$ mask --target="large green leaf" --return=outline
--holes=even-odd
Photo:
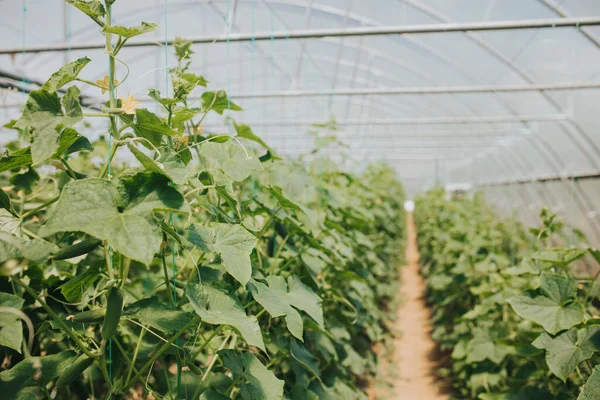
[[[155,160],[146,154],[133,144],[129,144],[128,147],[141,164],[148,170],[165,176],[172,180],[174,184],[184,184],[192,174],[191,170],[181,161],[180,157],[167,149],[163,149],[158,159]]]
[[[153,211],[188,211],[188,207],[182,195],[170,186],[167,179],[159,175],[147,172],[142,172],[133,176],[122,179],[118,182],[95,178],[84,179],[70,182],[64,188],[56,206],[47,222],[40,230],[40,235],[45,236],[64,231],[80,231],[106,241],[117,251],[130,258],[148,265],[159,250],[162,239],[160,230],[152,217]]]
[[[243,383],[240,384],[240,395],[243,400],[278,400],[282,398],[283,394],[284,381],[280,380],[270,371],[251,353],[233,350],[221,350],[218,354],[222,358],[224,367],[229,368],[235,379],[240,379]]]
[[[19,393],[28,387],[39,385],[45,385],[63,374],[72,364],[76,360],[77,356],[74,351],[66,350],[56,354],[45,356],[28,358],[20,362],[10,369],[0,372],[0,392],[5,399],[15,399]]]
[[[248,283],[247,288],[252,294],[255,300],[260,304],[274,317],[285,316],[286,323],[288,328],[293,335],[300,340],[303,340],[303,323],[302,318],[296,309],[304,311],[314,319],[322,329],[324,325],[323,314],[320,297],[313,292],[311,288],[303,284],[297,277],[293,276],[289,277],[287,283],[283,277],[271,275],[267,277],[268,286],[253,279]]]
[[[583,309],[579,303],[573,302],[577,290],[575,281],[571,278],[550,274],[542,274],[539,294],[535,294],[531,292],[526,292],[518,296],[508,299],[508,301],[518,315],[522,317],[533,321],[543,326],[545,330],[552,334],[555,334],[561,331],[583,322]]]
[[[532,343],[535,347],[546,350],[546,361],[550,370],[563,381],[574,371],[577,365],[583,361],[588,359],[595,353],[600,351],[600,326],[596,325],[580,329],[573,328],[553,338],[544,332]]]
[[[82,119],[82,112],[78,99],[80,92],[76,87],[71,87],[67,91],[63,98],[61,107],[61,102],[56,92],[51,92],[42,89],[30,92],[23,114],[14,127],[32,130],[32,134],[31,155],[33,164],[37,164],[51,157],[57,151],[59,144],[60,133],[63,127],[71,127]]]
[[[556,249],[548,249],[540,251],[532,255],[531,258],[537,260],[549,262],[557,266],[564,267],[568,265],[574,261],[583,257],[588,251],[588,249],[582,249],[576,248],[568,249],[558,248]]]
[[[201,97],[202,103],[202,107],[205,112],[212,110],[221,115],[225,110],[241,111],[242,108],[228,99],[227,94],[221,90],[216,92],[207,92],[203,93]]]
[[[15,350],[21,354],[21,346],[23,338],[23,328],[21,320],[16,314],[7,310],[0,310],[0,346],[5,346]],[[4,292],[0,292],[0,307],[9,309],[20,310],[24,303],[24,299],[20,297]]]
[[[41,239],[30,239],[26,236],[22,236],[21,231],[21,220],[13,216],[6,209],[0,209],[0,263],[9,259],[22,257],[35,262],[42,262],[47,261],[49,256],[58,250],[58,246],[52,243],[47,242]]]
[[[222,325],[229,325],[237,329],[248,344],[259,348],[265,350],[262,334],[256,317],[247,315],[239,301],[233,294],[222,291],[207,284],[188,284],[186,291],[186,295],[197,314],[201,317],[203,321],[209,324]]]
[[[165,121],[146,109],[141,108],[136,110],[136,120],[133,129],[136,135],[145,139],[152,143],[155,146],[160,146],[163,136],[169,136],[178,135],[179,133],[169,127]]]
[[[321,373],[318,364],[316,357],[303,345],[292,339],[290,347],[290,353],[294,359],[302,365],[306,369],[312,373],[315,377],[319,378]]]
[[[49,79],[42,85],[40,89],[46,90],[49,92],[56,92],[60,88],[69,83],[77,79],[78,75],[81,71],[91,60],[87,57],[83,57],[71,62],[66,64],[60,68],[57,72],[53,73]]]
[[[62,294],[68,302],[75,303],[80,301],[91,285],[101,276],[98,267],[91,267],[79,274],[60,286],[60,289]]]
[[[191,319],[190,315],[186,312],[174,310],[160,301],[158,297],[154,296],[152,297],[143,299],[126,306],[123,311],[123,316],[135,319],[145,326],[156,329],[162,332],[169,333],[174,333],[182,329],[188,324]]]
[[[234,126],[237,133],[237,137],[243,138],[248,140],[253,141],[259,144],[263,147],[272,152],[272,150],[261,138],[254,134],[252,130],[248,125],[244,124],[238,124],[234,122]]]
[[[578,400],[595,400],[600,399],[600,366],[595,366],[594,370],[593,370],[592,374],[586,382],[582,390],[577,399]]]
[[[57,150],[53,157],[57,158],[83,150],[92,151],[93,147],[89,141],[86,137],[81,135],[74,129],[70,128],[66,128],[61,132],[59,141],[59,145]]]
[[[509,353],[511,348],[496,341],[487,329],[478,329],[473,336],[473,338],[467,345],[466,353],[467,355],[466,361],[469,363],[481,362],[488,359],[496,364],[500,364]]]
[[[228,177],[234,181],[240,182],[246,179],[254,172],[263,170],[259,159],[249,150],[246,150],[237,143],[230,142],[220,143],[210,142],[202,144],[200,148],[200,155],[207,158],[210,161]]]
[[[115,34],[124,38],[128,39],[135,36],[151,32],[155,30],[157,25],[153,23],[143,22],[139,25],[130,27],[119,26],[113,25],[109,26],[105,26],[102,31],[105,33]]]
[[[90,17],[96,22],[100,22],[102,18],[105,14],[105,8],[99,0],[64,0],[68,3],[71,4],[86,14]]]
[[[222,260],[223,265],[229,274],[230,274],[244,286],[251,278],[252,268],[250,260],[250,255],[257,242],[257,238],[240,225],[233,225],[221,223],[214,223],[208,226],[191,225],[188,230],[188,239],[190,242],[204,251],[214,252],[220,255]]]
[[[26,147],[21,149],[14,151],[10,153],[7,150],[5,153],[0,159],[0,172],[4,172],[10,170],[16,169],[29,166],[32,164],[31,147]]]

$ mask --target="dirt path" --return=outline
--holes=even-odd
[[[445,400],[449,397],[443,393],[435,378],[436,362],[436,347],[430,336],[431,326],[429,321],[430,311],[427,307],[423,298],[425,286],[422,278],[419,274],[419,257],[416,240],[416,234],[412,214],[409,214],[407,222],[408,234],[408,242],[406,252],[406,260],[408,264],[402,268],[401,279],[402,301],[397,313],[397,319],[394,325],[394,332],[396,336],[394,343],[394,349],[383,369],[388,385],[379,385],[371,394],[370,398],[380,400]]]

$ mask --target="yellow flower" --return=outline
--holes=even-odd
[[[107,93],[106,92],[110,87],[110,79],[108,75],[105,75],[103,79],[104,80],[97,80],[96,83],[97,85],[101,86],[101,93],[103,94]],[[117,80],[116,80],[114,81],[114,85],[116,85],[120,82]]]
[[[196,134],[201,135],[204,130],[203,126],[199,125],[198,126],[196,132]]]
[[[141,103],[136,101],[133,95],[129,95],[126,99],[122,97],[120,98],[121,100],[121,109],[123,113],[128,114],[135,114],[135,108],[141,105]]]

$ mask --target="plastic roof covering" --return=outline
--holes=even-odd
[[[193,71],[208,78],[210,88],[224,88],[246,110],[232,115],[240,122],[251,121],[254,130],[283,154],[297,155],[312,149],[308,122],[322,123],[334,116],[342,128],[337,134],[351,148],[344,150],[356,164],[366,160],[386,160],[396,168],[411,193],[439,181],[481,183],[600,172],[600,128],[597,116],[600,93],[599,89],[487,93],[336,96],[303,97],[237,98],[235,94],[295,90],[324,90],[344,88],[439,87],[490,85],[494,86],[592,82],[600,81],[600,27],[585,27],[443,33],[200,44],[194,45]],[[146,20],[160,25],[152,35],[159,42],[167,38],[226,34],[229,20],[231,32],[288,32],[307,29],[533,19],[600,16],[600,0],[148,0],[118,0],[113,7],[114,25],[134,25]],[[0,48],[11,48],[34,45],[99,41],[98,28],[84,15],[61,0],[0,0]],[[599,239],[597,181],[564,181],[486,188],[489,198],[508,211],[518,206],[527,219],[540,204],[549,203],[562,210],[577,206],[579,225]],[[90,80],[101,79],[106,72],[106,58],[101,49],[31,54],[0,55],[0,70],[42,81],[66,62],[86,55],[93,60],[81,75]],[[163,46],[127,48],[120,54],[131,70],[129,80],[120,87],[120,95],[133,94],[137,99],[145,98],[149,87],[165,90],[165,66],[176,63],[172,50],[167,58]],[[561,120],[545,121],[415,124],[392,125],[376,123],[384,119],[498,117],[535,115],[565,117]],[[0,121],[17,117],[25,95],[3,92],[0,98]],[[205,120],[209,129],[226,129],[222,117],[215,115]],[[97,89],[83,86],[83,94],[98,98]],[[360,120],[361,124],[343,126],[345,120]],[[94,127],[100,135],[106,128],[100,124]]]

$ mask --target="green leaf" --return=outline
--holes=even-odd
[[[149,89],[148,96],[161,104],[166,107],[169,107],[174,105],[177,104],[177,100],[172,98],[165,98],[161,97],[161,92],[155,89]]]
[[[99,269],[95,267],[91,267],[77,275],[59,287],[64,298],[69,302],[73,303],[80,302],[82,298],[87,291],[101,275]]]
[[[188,240],[194,245],[205,251],[214,252],[220,255],[222,260],[223,265],[229,274],[231,275],[243,285],[247,283],[251,277],[252,269],[250,255],[257,242],[257,238],[240,225],[233,225],[222,223],[214,223],[208,226],[191,225],[188,229]]]
[[[74,129],[70,128],[65,128],[62,132],[60,136],[58,149],[57,150],[53,157],[57,158],[83,150],[92,151],[93,147],[87,138],[81,135]]]
[[[168,180],[156,174],[142,172],[130,177],[121,179],[118,183],[98,178],[83,179],[70,182],[64,187],[57,204],[47,222],[40,230],[40,235],[45,236],[64,231],[80,231],[106,241],[118,252],[132,259],[148,265],[159,250],[162,239],[160,230],[152,217],[153,211],[188,211],[188,207],[182,195],[169,185]]]
[[[31,147],[26,147],[15,151],[9,154],[7,150],[1,159],[0,157],[0,172],[4,172],[10,170],[26,167],[32,165]]]
[[[68,3],[71,4],[86,14],[90,17],[96,22],[100,22],[102,17],[105,15],[105,10],[103,4],[98,0],[88,0],[90,1],[82,0],[64,0]]]
[[[247,284],[247,290],[252,293],[254,299],[260,304],[274,317],[286,316],[286,323],[288,328],[293,335],[300,340],[303,340],[303,322],[301,317],[296,309],[304,311],[315,320],[319,326],[323,329],[324,325],[323,313],[321,305],[321,298],[313,292],[311,288],[303,284],[297,277],[293,276],[289,277],[287,283],[283,277],[271,275],[267,277],[268,286],[253,279]]]
[[[230,397],[222,394],[214,390],[210,390],[203,392],[200,397],[200,400],[230,400]]]
[[[74,351],[64,350],[60,353],[47,356],[33,357],[23,360],[10,369],[0,372],[0,392],[5,399],[15,399],[19,393],[28,387],[47,384],[63,374],[72,364],[76,360],[77,356]]]
[[[508,299],[508,302],[519,316],[542,325],[547,332],[555,334],[562,330],[567,329],[584,321],[583,309],[581,305],[574,301],[577,289],[576,282],[572,279],[558,275],[548,274],[542,274],[541,279],[540,294],[534,294],[530,292],[525,292],[518,296]]]
[[[82,119],[82,112],[78,99],[80,92],[76,87],[71,87],[67,91],[63,98],[62,105],[65,109],[64,114],[61,106],[61,102],[56,92],[49,92],[45,90],[32,91],[29,95],[23,114],[14,126],[25,129],[32,129],[32,139],[31,152],[33,164],[37,164],[51,157],[57,151],[59,144],[60,132],[63,127],[71,127]]]
[[[174,96],[177,100],[182,101],[186,101],[189,94],[198,86],[206,86],[207,81],[201,76],[196,75],[192,73],[179,72],[172,75],[172,81]]]
[[[160,174],[172,180],[174,184],[184,184],[192,174],[192,173],[176,154],[165,148],[161,149],[161,154],[157,160],[154,160],[139,149],[139,148],[132,144],[128,144],[128,148],[146,169],[152,172]]]
[[[220,350],[218,353],[223,361],[223,365],[230,370],[235,379],[241,379],[240,390],[240,395],[243,400],[281,400],[283,393],[284,381],[279,379],[270,371],[251,353],[234,350]]]
[[[40,89],[46,90],[49,92],[55,92],[62,87],[67,84],[77,79],[78,75],[81,71],[91,60],[87,57],[83,57],[69,63],[61,67],[57,72],[53,73],[49,79],[42,85]]]
[[[23,337],[23,328],[21,320],[16,314],[6,311],[0,309],[0,346],[6,346],[20,353]],[[9,308],[17,310],[21,310],[25,300],[20,297],[4,292],[0,292],[0,307],[5,308]]]
[[[594,353],[600,351],[600,326],[597,325],[580,329],[573,328],[553,338],[544,332],[532,343],[535,347],[546,350],[546,361],[551,372],[565,382],[568,377],[575,369],[578,364],[585,360],[591,358]]]
[[[488,330],[484,329],[478,329],[474,334],[473,338],[467,345],[467,351],[466,349],[467,356],[466,361],[469,363],[481,362],[487,359],[496,364],[501,364],[504,359],[509,353],[510,349],[508,346],[498,343],[492,336]]]
[[[136,109],[136,121],[133,127],[134,132],[138,136],[146,139],[151,142],[155,146],[160,146],[163,136],[169,136],[178,135],[178,132],[170,128],[165,121],[146,109]]]
[[[207,158],[216,164],[216,168],[220,169],[226,176],[236,182],[240,182],[246,179],[254,172],[262,170],[262,165],[256,156],[249,152],[247,153],[239,144],[230,142],[222,143],[209,142],[201,145],[200,150],[200,155]]]
[[[176,38],[173,44],[175,49],[176,58],[180,61],[186,59],[190,59],[194,53],[191,49],[193,42],[184,39],[180,37],[176,37]]]
[[[191,318],[188,313],[181,311],[174,310],[160,301],[158,297],[152,296],[153,297],[143,299],[126,306],[123,311],[123,316],[132,318],[137,320],[143,325],[167,333],[174,333],[184,328],[190,322]]]
[[[221,115],[225,110],[242,111],[242,108],[228,99],[227,94],[221,90],[216,92],[207,92],[203,93],[201,97],[202,103],[202,107],[205,112],[212,110],[216,112]]]
[[[34,168],[30,167],[23,173],[17,173],[11,176],[9,180],[10,184],[14,186],[13,190],[23,190],[26,194],[30,194],[33,190],[34,187],[39,180],[40,176]]]
[[[146,22],[142,22],[141,25],[134,26],[130,27],[119,26],[113,25],[109,26],[105,26],[102,30],[103,33],[108,33],[115,34],[124,38],[128,39],[135,36],[154,31],[157,25],[153,23]]]
[[[274,152],[262,139],[255,135],[249,126],[245,124],[238,124],[233,122],[238,137],[253,141],[259,144],[271,152]]]
[[[600,399],[600,366],[595,366],[592,374],[584,385],[581,392],[576,400],[595,400]]]
[[[201,317],[203,321],[209,324],[220,325],[229,325],[238,330],[246,342],[250,345],[258,347],[264,351],[265,348],[261,332],[256,316],[248,316],[239,301],[233,294],[222,291],[207,284],[192,284],[187,285],[186,294],[197,314]]]
[[[0,209],[0,262],[13,258],[18,258],[22,257],[35,262],[43,262],[47,261],[49,256],[58,250],[58,246],[40,239],[29,239],[26,237],[21,237],[21,220],[11,215],[6,209]]]
[[[568,265],[574,261],[581,258],[585,256],[589,249],[580,249],[576,248],[566,249],[558,248],[556,249],[548,249],[540,251],[532,255],[531,258],[537,260],[551,263],[557,266],[564,267]]]
[[[12,205],[10,198],[3,189],[0,189],[0,207],[3,208],[16,217],[17,215]]]
[[[319,378],[321,373],[318,364],[317,360],[312,353],[301,344],[300,344],[295,340],[291,339],[290,353],[295,360],[299,362],[302,366],[310,372],[316,377]]]

